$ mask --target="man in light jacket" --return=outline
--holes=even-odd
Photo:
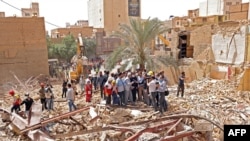
[[[68,103],[69,107],[69,111],[71,112],[72,111],[72,107],[73,107],[75,111],[77,109],[74,103],[75,99],[75,94],[73,88],[72,89],[71,84],[66,85],[68,86],[68,89],[66,95],[66,99]]]
[[[116,85],[118,94],[120,98],[120,105],[125,106],[126,105],[125,100],[125,85],[122,78],[123,78],[123,74],[121,72],[120,74],[119,72],[118,77],[116,81]]]
[[[131,76],[131,73],[129,73],[131,72],[127,73],[127,77],[126,75],[124,79],[125,91],[125,104],[127,105],[129,99],[130,102],[134,101],[132,100],[131,85],[132,84],[130,80]]]
[[[157,95],[156,86],[156,80],[154,76],[152,77],[151,78],[151,79],[147,85],[148,85],[149,92],[151,95],[153,107],[154,107],[155,111],[157,111],[157,104],[156,99]]]
[[[159,103],[160,107],[160,110],[159,110],[161,113],[162,115],[163,113],[166,109],[168,107],[166,107],[167,105],[165,97],[165,92],[167,88],[166,80],[165,80],[163,75],[160,75],[159,80],[159,85],[158,90],[157,90],[160,97]]]

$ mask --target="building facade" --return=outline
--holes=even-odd
[[[121,45],[121,40],[120,38],[110,37],[105,37],[105,36],[104,32],[97,32],[96,35],[96,55],[103,56],[101,57],[106,58],[104,57],[115,50],[115,49]]]
[[[93,26],[95,28],[104,28],[105,31],[107,35],[108,35],[114,31],[118,30],[120,24],[128,24],[129,22],[129,17],[141,17],[141,13],[140,8],[141,5],[140,0],[89,0],[88,3],[88,12],[89,26]]]
[[[227,19],[232,21],[239,20],[246,20],[248,19],[249,9],[249,3],[244,3],[237,5],[233,5],[229,6],[229,11],[227,15]]]
[[[0,12],[0,17],[5,17],[5,12]]]
[[[203,17],[204,16],[221,15],[225,15],[229,14],[229,7],[232,5],[240,5],[242,2],[242,0],[207,0],[205,1],[200,3],[199,8],[199,16]]]
[[[44,18],[36,17],[31,18],[15,17],[5,17],[0,19],[1,24],[0,29],[1,30],[0,35],[1,40],[0,45],[0,83],[9,82],[16,82],[13,76],[10,72],[15,73],[17,77],[21,80],[26,80],[32,76],[36,77],[41,74],[49,75],[48,69],[49,71],[48,64],[48,57],[47,44],[45,36],[45,31]]]
[[[23,8],[21,9],[22,13],[22,17],[30,17],[35,16],[39,17],[40,16],[39,11],[39,3],[34,2],[32,3],[31,4],[30,8]]]

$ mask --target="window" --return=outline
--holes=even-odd
[[[226,2],[226,5],[232,5],[232,2]]]
[[[179,21],[178,22],[177,20],[176,25],[179,25]]]
[[[236,5],[239,5],[240,3],[241,2],[236,2]]]
[[[30,13],[25,13],[25,16],[30,16]]]
[[[121,17],[119,13],[118,17]]]
[[[223,21],[223,17],[221,16],[220,15],[218,21],[221,22]]]
[[[207,18],[203,18],[202,20],[203,22],[207,22]]]

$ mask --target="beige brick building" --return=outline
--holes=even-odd
[[[124,23],[127,24],[129,23],[129,17],[141,17],[141,12],[140,8],[141,5],[140,0],[89,0],[88,3],[88,12],[89,26],[93,26],[95,28],[104,28],[105,31],[107,35],[119,29],[119,25]]]
[[[230,20],[246,20],[248,19],[249,3],[241,3],[243,4],[236,5],[232,5],[229,7],[229,11],[227,15],[229,21]]]
[[[0,17],[5,17],[5,12],[0,12]]]
[[[19,17],[21,18],[15,17],[2,17],[0,20],[0,36],[1,40],[0,45],[0,83],[7,82],[18,82],[14,78],[10,72],[14,72],[21,80],[26,80],[32,76],[37,76],[40,74],[44,74],[48,75],[48,57],[46,40],[45,35],[45,31],[44,18],[37,17],[27,18]]]
[[[21,9],[22,13],[22,17],[30,17],[35,16],[39,17],[40,16],[39,13],[39,3],[34,2],[32,3],[31,4],[30,8],[23,8]]]
[[[80,33],[82,33],[82,36],[85,37],[91,37],[93,34],[93,27],[73,27],[71,28],[58,28],[51,30],[51,38],[62,38],[70,34],[72,34],[75,38],[79,36],[77,35]]]

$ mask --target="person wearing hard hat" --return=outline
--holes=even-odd
[[[26,117],[29,117],[30,111],[31,113],[31,108],[34,101],[33,100],[29,95],[29,93],[25,93],[25,98],[20,105],[26,104],[25,105],[25,111]]]
[[[149,71],[147,75],[152,76],[150,77],[154,76],[154,72],[153,71]]]
[[[9,93],[9,95],[14,96],[15,93],[14,90],[10,90]]]
[[[42,110],[47,109],[46,103],[46,99],[45,95],[46,93],[45,84],[43,83],[41,83],[40,86],[41,87],[39,91],[40,99],[42,106]]]
[[[17,112],[21,110],[20,107],[21,102],[21,98],[20,98],[19,94],[14,94],[13,99],[14,97],[13,107],[12,105],[11,112],[15,112],[13,111]]]

